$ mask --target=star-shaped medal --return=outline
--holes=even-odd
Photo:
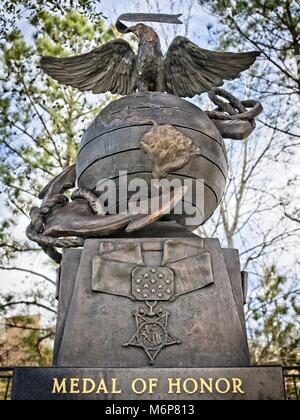
[[[150,316],[143,311],[133,313],[136,321],[137,329],[136,333],[133,336],[128,342],[124,344],[125,347],[132,346],[142,348],[148,356],[152,365],[154,364],[156,359],[160,352],[164,347],[177,344],[181,344],[181,341],[172,335],[168,328],[169,311],[164,313],[162,307],[158,312]]]

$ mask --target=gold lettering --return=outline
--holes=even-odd
[[[187,378],[183,383],[183,389],[185,393],[189,394],[193,394],[197,392],[198,388],[198,384],[196,380],[192,378]],[[193,388],[191,389],[189,389],[189,385],[191,384]]]
[[[148,393],[151,394],[155,393],[154,392],[154,389],[156,389],[158,380],[157,378],[149,378],[149,389]]]
[[[65,394],[67,393],[66,382],[66,378],[63,378],[60,384],[58,378],[53,378],[53,385],[52,394]]]
[[[117,387],[118,389],[117,384],[117,378],[112,378],[112,394],[120,394],[123,392],[119,389],[118,391]]]
[[[174,392],[173,388],[175,387],[176,389],[176,394],[181,394],[181,380],[180,378],[176,378],[175,380],[172,378],[168,378],[168,394],[173,394]]]
[[[226,378],[199,378],[199,382],[193,378],[188,378],[184,380],[180,378],[168,378],[168,394],[181,394],[181,392],[188,394],[194,394],[198,391],[201,395],[207,392],[213,394],[214,390],[220,394],[226,394],[231,391],[234,394],[245,394],[243,387],[243,381],[239,378],[230,378],[230,380]],[[79,394],[80,392],[80,378],[61,378],[63,379],[53,378],[53,383],[52,394]],[[132,391],[138,395],[144,394],[147,392],[153,395],[158,384],[158,378],[149,378],[146,380],[141,378],[137,378],[132,382],[131,387]],[[90,378],[82,378],[82,394],[90,394],[95,392],[97,386],[94,380]],[[117,378],[111,378],[111,394],[122,394],[122,390],[119,386]],[[104,379],[102,378],[97,389],[96,394],[109,394],[109,391]],[[69,392],[67,387],[68,383],[69,380],[70,388]]]
[[[233,384],[233,394],[238,394],[236,393],[244,394],[245,394],[245,393],[242,388],[243,383],[241,379],[239,378],[232,378]]]
[[[89,394],[94,392],[96,387],[96,385],[94,381],[92,379],[88,378],[83,378],[83,386],[82,393],[85,394]],[[90,387],[87,386],[90,385]]]
[[[231,387],[230,382],[225,378],[220,378],[216,381],[215,386],[215,387],[218,393],[223,394],[225,394],[229,392]],[[224,390],[221,389],[221,382],[224,382],[226,385],[226,389]]]
[[[200,392],[201,394],[205,394],[206,392],[207,391],[212,394],[213,392],[213,378],[208,378],[209,384],[204,378],[200,378]],[[205,388],[206,390],[203,389]]]
[[[70,392],[68,393],[73,394],[79,394],[80,392],[78,388],[79,388],[79,380],[81,379],[77,378],[70,378]]]
[[[99,386],[96,392],[96,394],[105,393],[103,394],[108,394],[109,392],[105,383],[104,379],[102,378],[99,384]]]
[[[147,384],[145,380],[141,378],[138,378],[134,380],[132,384],[132,389],[134,393],[140,395],[140,394],[144,394],[147,390]],[[141,389],[139,390],[138,391],[137,387],[140,383],[141,385]]]

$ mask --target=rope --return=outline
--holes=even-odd
[[[219,88],[215,88],[210,91],[208,95],[212,102],[218,107],[218,111],[225,112],[229,114],[230,115],[235,115],[239,113],[242,113],[246,111],[246,109],[240,100],[225,90]],[[225,98],[229,102],[225,102],[225,101],[221,99],[221,97]]]
[[[49,257],[59,264],[62,259],[62,254],[57,251],[56,248],[71,248],[82,247],[84,243],[84,238],[56,238],[44,235],[43,234],[45,227],[45,218],[56,208],[65,206],[69,201],[67,197],[62,194],[51,196],[41,208],[33,207],[30,212],[31,222],[26,231],[26,236],[32,241],[37,243]],[[73,193],[72,198],[73,200],[77,198],[83,198],[87,200],[95,214],[100,215],[107,215],[101,203],[98,199],[96,195],[89,191],[83,189],[79,189]]]
[[[49,246],[53,247],[64,248],[78,247],[82,246],[84,242],[84,238],[55,238],[47,236],[37,233],[31,223],[27,228],[26,230],[26,234],[28,238],[37,243],[47,247]]]
[[[74,200],[80,198],[82,198],[88,201],[90,206],[95,214],[99,216],[106,216],[107,212],[98,197],[91,191],[90,191],[80,188],[73,193],[71,197],[73,201]]]
[[[206,113],[211,119],[220,120],[248,120],[255,128],[255,118],[263,111],[263,107],[258,101],[252,100],[241,101],[237,98],[225,90],[218,88],[214,88],[208,95],[211,100],[218,108],[213,111],[207,111]],[[225,98],[228,102],[226,102],[220,98]],[[252,108],[248,110],[248,108]]]
[[[58,264],[60,264],[62,260],[62,254],[57,251],[54,247],[49,246],[45,246],[41,244],[39,244],[42,249],[46,254],[47,255]]]

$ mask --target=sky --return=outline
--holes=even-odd
[[[107,25],[115,24],[117,18],[120,14],[132,12],[156,12],[156,0],[150,2],[145,0],[138,1],[132,0],[102,0],[99,5],[99,9],[107,19]],[[189,30],[189,37],[195,41],[200,39],[202,43],[201,47],[206,47],[208,34],[207,27],[208,23],[216,23],[215,19],[205,13],[196,0],[192,1],[193,5],[190,11],[191,16]],[[0,291],[28,290],[32,282],[32,278],[27,275],[24,281],[24,273],[14,272],[0,272]],[[34,268],[38,271],[43,271],[45,275],[54,276],[53,270],[46,265],[47,257],[40,252],[33,261],[28,261],[28,256],[21,256],[15,264],[22,267]],[[170,7],[171,2],[167,0],[159,0],[160,13],[183,13],[182,19],[185,21],[187,17],[185,9],[190,0],[182,1],[176,1],[177,5],[184,2],[184,7],[176,7],[173,11]],[[168,32],[170,42],[172,39],[172,35],[176,33],[184,35],[186,29],[186,25],[163,25]],[[23,216],[20,221],[13,231],[14,237],[25,238],[25,226],[28,222]],[[25,22],[21,22],[21,28],[26,37],[27,42],[31,40],[32,36],[30,25]],[[7,216],[7,210],[4,206],[4,199],[0,196],[0,218]],[[163,36],[164,32],[161,24],[150,24]],[[154,10],[149,10],[149,3],[154,6]]]
[[[151,23],[162,39],[162,47],[166,50],[167,46],[177,34],[185,35],[185,31],[189,31],[189,38],[196,42],[204,48],[208,46],[208,37],[207,24],[216,23],[216,20],[212,17],[207,15],[203,9],[198,4],[197,0],[186,0],[184,1],[176,0],[177,5],[173,11],[170,6],[171,2],[167,0],[159,0],[160,13],[183,13],[182,20],[186,23],[183,25],[166,25]],[[117,18],[120,14],[138,12],[150,12],[157,13],[156,4],[156,0],[150,1],[143,0],[139,1],[131,0],[102,0],[99,5],[99,9],[107,19],[107,25],[115,24]],[[15,292],[24,293],[31,288],[36,288],[37,277],[17,271],[0,271],[0,293]],[[42,273],[51,278],[55,279],[55,270],[48,264],[49,258],[41,252],[35,254],[30,258],[28,254],[20,256],[12,265],[33,270]],[[19,222],[12,232],[14,237],[19,238],[25,238],[25,227],[29,221],[25,217],[21,217]],[[22,21],[20,27],[28,43],[32,38],[32,33],[30,25],[26,21]],[[7,211],[4,206],[4,199],[0,196],[0,218],[7,217]],[[187,28],[187,5],[194,3],[190,10],[189,26]],[[45,321],[47,324],[47,314],[45,313]],[[181,2],[184,6],[178,7]],[[153,6],[154,10],[150,10]],[[168,39],[166,42],[166,35]]]
[[[145,0],[138,1],[134,0],[102,0],[99,8],[107,18],[107,24],[114,24],[118,16],[123,13],[142,12],[158,12],[155,6],[156,0],[147,1]],[[191,18],[189,24],[189,32],[188,37],[202,47],[206,49],[209,45],[209,39],[207,26],[212,24],[218,27],[218,23],[215,18],[207,14],[205,10],[199,6],[197,0],[195,0],[190,10]],[[28,275],[24,281],[24,274],[16,272],[0,272],[0,291],[25,291],[34,284],[34,278]],[[29,262],[28,256],[21,257],[15,264],[27,268],[32,268],[54,278],[55,276],[54,270],[46,264],[48,258],[41,253]],[[165,31],[167,31],[168,42],[170,43],[175,33],[185,35],[186,25],[179,26],[155,24],[150,24],[156,29],[163,39],[163,47],[166,48]],[[183,13],[182,18],[185,22],[189,14],[188,5],[190,0],[176,1],[177,6],[181,2],[183,6],[171,10],[170,5],[173,2],[169,0],[159,0],[160,13]],[[26,220],[22,218],[20,222],[16,227],[13,233],[17,237],[24,237],[24,233]],[[29,38],[31,35],[28,25],[23,24],[23,29]],[[0,217],[3,217],[3,205],[0,196]],[[286,259],[285,263],[290,263]],[[151,6],[149,10],[149,3]]]
[[[191,16],[189,28],[189,38],[193,40],[201,41],[200,46],[204,47],[207,46],[207,24],[217,24],[217,20],[203,9],[196,0],[185,0],[181,1],[159,0],[159,13],[173,13],[177,14],[182,13],[182,17],[181,19],[185,24],[183,25],[171,25],[163,24],[164,28],[169,27],[173,27],[168,31],[181,35],[185,35],[186,25],[187,19]],[[157,13],[157,0],[152,0],[148,1],[144,0],[102,0],[99,7],[110,24],[114,24],[118,15],[125,13],[149,13],[147,12]],[[162,36],[162,24],[151,24]],[[177,6],[172,10],[170,6],[173,2]]]

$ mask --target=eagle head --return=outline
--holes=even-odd
[[[138,23],[137,25],[130,27],[126,30],[126,33],[133,33],[138,37],[141,42],[159,42],[159,38],[157,34],[151,27],[146,25],[142,23]]]

